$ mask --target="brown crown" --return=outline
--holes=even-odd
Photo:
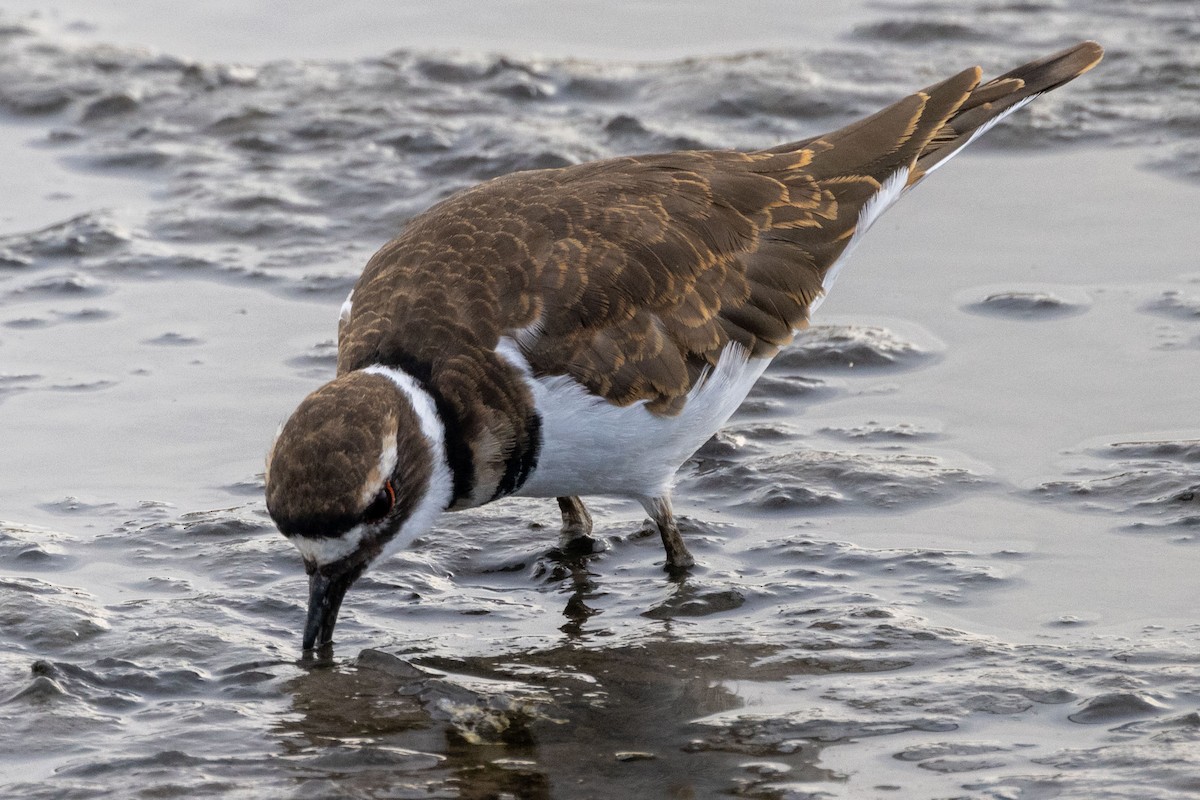
[[[357,524],[384,480],[392,479],[396,500],[394,519],[402,521],[428,486],[431,469],[431,452],[420,428],[418,418],[405,397],[389,379],[378,375],[356,372],[339,377],[309,395],[287,420],[268,457],[266,494],[268,511],[285,536],[335,537]],[[380,475],[380,459],[386,439],[395,441],[399,458],[394,475]]]

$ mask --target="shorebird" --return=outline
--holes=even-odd
[[[672,515],[671,488],[676,470],[731,417],[773,357],[805,327],[858,240],[886,208],[1005,116],[1092,68],[1103,57],[1100,45],[1085,42],[982,83],[980,68],[970,68],[835,132],[757,151],[688,151],[618,158],[565,167],[512,173],[463,190],[415,217],[370,259],[339,315],[337,376],[304,399],[281,427],[266,461],[266,507],[280,531],[299,549],[310,580],[304,650],[328,645],[347,589],[372,563],[413,543],[444,512],[476,507],[508,496],[558,498],[565,544],[587,542],[593,524],[580,496],[620,496],[640,500],[662,537],[668,570],[685,570],[694,563]]]

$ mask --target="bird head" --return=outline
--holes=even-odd
[[[300,551],[309,579],[309,601],[303,641],[305,651],[329,644],[340,607],[347,590],[375,560],[407,546],[430,527],[435,517],[449,504],[451,483],[442,448],[444,433],[431,398],[405,373],[379,366],[342,375],[310,394],[284,423],[267,458],[265,506],[278,528]]]

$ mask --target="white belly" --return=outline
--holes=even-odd
[[[609,495],[635,497],[657,497],[668,491],[679,467],[722,426],[736,410],[769,363],[769,359],[748,359],[745,348],[732,344],[723,351],[715,369],[693,387],[681,412],[673,417],[658,416],[646,410],[644,402],[621,407],[589,394],[585,387],[570,377],[533,378],[514,341],[503,340],[497,352],[523,371],[542,419],[542,447],[536,468],[516,495],[540,497],[583,495]]]

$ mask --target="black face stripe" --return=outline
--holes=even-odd
[[[537,465],[542,445],[542,419],[535,409],[526,419],[527,438],[522,447],[515,447],[506,462],[504,474],[491,498],[492,501],[514,493],[521,488]]]
[[[358,518],[354,516],[331,514],[315,514],[296,519],[285,519],[272,515],[277,527],[284,536],[290,538],[294,536],[311,539],[336,539],[359,522]]]

